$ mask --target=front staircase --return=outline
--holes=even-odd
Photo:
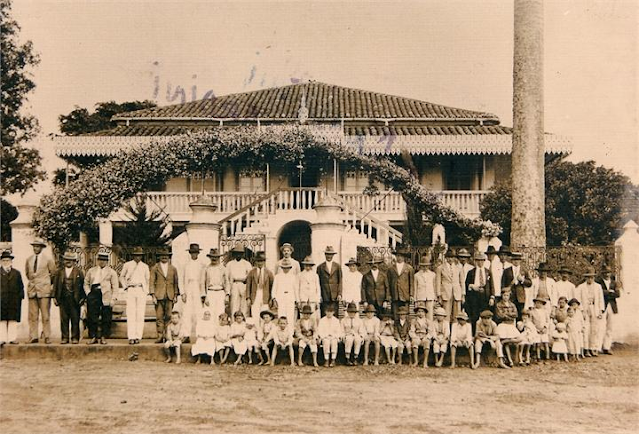
[[[346,226],[348,232],[358,232],[365,244],[388,245],[395,248],[397,244],[402,242],[402,233],[392,227],[388,223],[374,217],[370,211],[360,209],[337,195],[320,188],[280,188],[257,198],[242,208],[219,221],[221,228],[221,234],[228,237],[259,232],[262,228],[270,226],[268,222],[276,218],[289,217],[296,220],[301,219],[314,223],[315,219],[314,207],[329,194],[342,208],[341,213],[342,221]]]

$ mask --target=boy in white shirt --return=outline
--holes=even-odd
[[[414,275],[415,283],[415,302],[420,303],[424,305],[427,313],[426,316],[429,320],[433,320],[432,313],[434,308],[435,292],[435,285],[436,275],[430,268],[432,263],[423,258],[419,262],[419,271]]]
[[[362,335],[362,321],[359,316],[359,311],[357,305],[353,301],[347,305],[347,314],[341,321],[346,359],[346,363],[350,366],[357,365],[360,351],[363,340]],[[351,359],[351,351],[353,354],[353,359]]]
[[[334,316],[335,310],[333,303],[331,303],[326,305],[325,312],[327,315],[320,319],[318,327],[318,337],[322,343],[322,345],[325,361],[325,367],[331,367],[335,366],[337,356],[339,339],[342,337],[342,329],[339,320]]]
[[[291,366],[295,366],[293,344],[294,340],[293,335],[293,330],[288,327],[288,321],[286,317],[282,316],[278,319],[278,326],[271,331],[271,337],[274,343],[272,356],[271,357],[271,366],[274,366],[277,358],[278,348],[283,351],[288,350]]]
[[[380,343],[380,322],[379,318],[375,317],[376,309],[371,303],[365,308],[365,318],[362,319],[362,327],[364,339],[364,360],[363,365],[369,365],[369,352],[371,343],[373,343],[375,348],[374,362],[375,366],[379,365]]]
[[[456,355],[457,347],[464,347],[468,349],[470,361],[470,367],[474,370],[474,344],[472,334],[472,328],[470,323],[468,323],[468,316],[465,312],[461,312],[455,316],[457,321],[453,324],[450,336],[451,354],[451,368],[456,368]]]

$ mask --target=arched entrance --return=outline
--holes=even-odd
[[[281,230],[278,239],[278,246],[280,246],[284,243],[289,243],[294,246],[293,258],[301,262],[306,256],[311,254],[311,227],[309,221],[299,220],[294,220],[284,225]]]

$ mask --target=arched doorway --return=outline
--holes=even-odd
[[[294,220],[284,225],[281,230],[278,239],[278,246],[280,246],[284,243],[289,243],[294,246],[294,251],[292,255],[295,260],[302,261],[307,256],[311,254],[311,227],[309,221],[299,220]]]

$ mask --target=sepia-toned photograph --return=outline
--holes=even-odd
[[[1,117],[0,228],[0,430],[3,434],[258,433],[635,433],[639,422],[639,2],[635,0],[0,0]]]

